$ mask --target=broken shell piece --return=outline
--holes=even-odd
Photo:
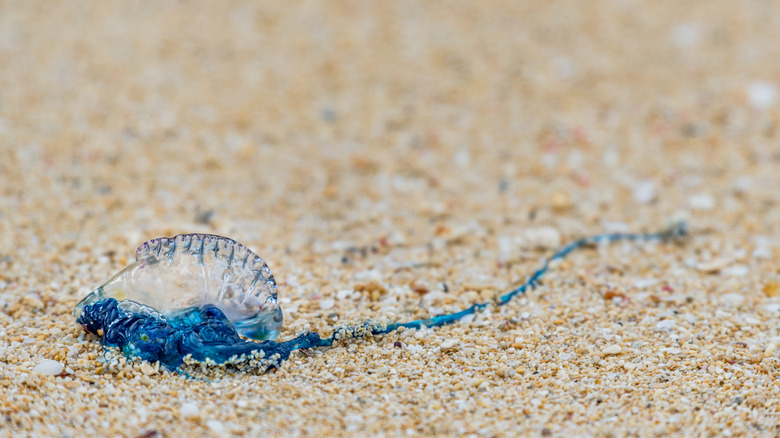
[[[732,263],[732,259],[728,258],[718,258],[705,262],[701,262],[696,265],[696,269],[703,272],[710,273],[714,273],[718,272]]]
[[[38,373],[46,375],[58,375],[62,373],[64,369],[64,365],[56,360],[45,359],[33,367],[32,371]]]

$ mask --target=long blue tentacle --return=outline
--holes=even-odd
[[[534,288],[548,271],[552,262],[564,258],[575,250],[596,244],[612,243],[620,241],[667,241],[677,239],[686,235],[688,231],[686,222],[677,222],[663,231],[652,233],[615,233],[603,234],[582,238],[563,247],[545,260],[542,266],[531,275],[523,284],[499,297],[493,302],[478,303],[458,312],[438,316],[431,318],[382,325],[372,322],[368,322],[362,326],[346,326],[338,327],[330,337],[317,339],[310,337],[303,340],[296,340],[297,344],[290,350],[327,346],[331,346],[340,339],[363,336],[370,334],[376,335],[387,334],[402,327],[416,329],[424,327],[438,327],[454,323],[469,315],[473,315],[491,305],[500,306],[504,305],[517,296],[521,295]]]

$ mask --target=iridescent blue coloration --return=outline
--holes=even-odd
[[[262,350],[261,362],[255,367],[264,369],[277,367],[288,358],[291,351],[300,348],[301,341],[308,345],[320,338],[314,333],[304,334],[291,341],[280,343],[272,341],[252,342],[242,339],[220,309],[210,303],[199,308],[192,307],[174,317],[167,318],[150,308],[125,301],[121,303],[113,298],[109,298],[86,306],[76,320],[88,331],[101,336],[101,341],[105,346],[119,348],[125,356],[160,363],[170,369],[175,369],[182,365],[187,357],[199,362],[212,361],[219,364],[227,363],[232,359],[245,359]]]
[[[217,305],[209,303],[198,307],[192,306],[164,314],[146,305],[129,300],[119,301],[112,297],[83,302],[77,308],[77,320],[87,331],[99,335],[104,346],[119,348],[127,357],[138,358],[151,362],[158,362],[173,370],[185,363],[197,362],[231,365],[241,369],[263,370],[279,367],[292,351],[305,348],[327,347],[343,339],[388,333],[401,328],[438,327],[456,322],[491,305],[500,306],[535,287],[549,268],[550,263],[588,245],[621,241],[668,241],[687,235],[687,227],[682,221],[659,233],[639,234],[602,234],[581,239],[563,247],[546,260],[543,265],[525,283],[501,296],[494,302],[479,303],[461,311],[432,318],[384,325],[369,321],[360,326],[339,326],[330,337],[322,338],[315,332],[304,333],[289,341],[277,342],[270,340],[259,342],[247,341],[240,337],[230,320]]]

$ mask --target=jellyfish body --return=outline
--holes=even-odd
[[[148,307],[172,320],[181,319],[179,314],[209,304],[217,306],[240,334],[249,338],[259,340],[276,339],[283,324],[283,314],[277,300],[276,283],[268,265],[249,249],[229,238],[206,234],[184,234],[169,238],[160,238],[147,241],[136,249],[136,261],[126,267],[83,299],[74,310],[74,316],[78,318],[86,306],[111,298],[121,301],[128,300]]]

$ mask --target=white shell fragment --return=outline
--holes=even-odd
[[[776,85],[770,82],[760,81],[755,81],[748,84],[746,88],[749,103],[756,109],[763,110],[770,108],[775,104],[778,94],[778,89]]]
[[[199,408],[197,404],[188,402],[181,405],[179,412],[181,417],[185,419],[190,418],[196,418],[199,414]]]
[[[34,366],[32,370],[33,372],[46,375],[58,375],[62,373],[64,369],[64,365],[56,360],[45,359]]]
[[[450,338],[445,340],[444,340],[441,345],[441,349],[444,350],[453,349],[459,342],[459,340],[454,338]]]
[[[701,262],[696,265],[696,269],[703,272],[708,273],[716,273],[720,271],[730,265],[734,261],[730,258],[718,258],[705,262]]]

